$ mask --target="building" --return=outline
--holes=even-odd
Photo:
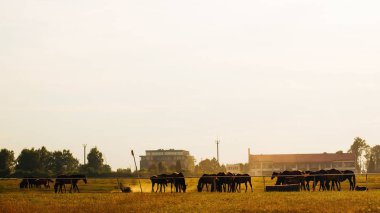
[[[146,155],[144,156],[140,156],[140,169],[150,170],[153,166],[154,167],[158,168],[159,163],[160,163],[164,166],[170,170],[176,170],[177,167],[179,163],[180,163],[182,170],[193,171],[194,169],[194,161],[195,161],[194,157],[190,155],[189,151],[183,150],[177,150],[171,149],[167,150],[161,149],[157,149],[159,150],[146,150]]]
[[[228,172],[236,174],[242,173],[242,164],[226,164],[226,172]]]
[[[340,170],[351,170],[355,172],[355,158],[354,154],[350,153],[337,153],[305,154],[262,154],[258,155],[250,154],[250,150],[248,150],[249,161],[250,169],[250,174],[259,176],[264,175],[270,175],[274,172],[279,172],[287,170],[300,170],[304,171],[309,170],[314,171],[324,169],[326,170],[334,168]]]

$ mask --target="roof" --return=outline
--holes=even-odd
[[[355,155],[351,153],[341,153],[337,154],[333,153],[323,153],[319,154],[276,154],[254,155],[250,155],[249,157],[249,161],[252,162],[264,162],[285,163],[297,163],[301,162],[310,163],[316,162],[318,163],[323,162],[344,161],[355,161]]]

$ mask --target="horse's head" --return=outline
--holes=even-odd
[[[185,183],[182,188],[184,193],[185,192],[186,192],[187,185]]]
[[[280,174],[276,172],[273,172],[271,177],[271,181],[272,180]]]

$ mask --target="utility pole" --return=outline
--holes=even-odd
[[[131,153],[134,159],[135,169],[139,183],[141,192],[142,194],[142,188],[139,175],[137,168],[137,166],[135,158],[134,152],[135,151],[131,150]]]
[[[219,146],[220,142],[218,138],[217,138],[216,142],[217,148],[217,161],[219,164]]]
[[[84,166],[86,163],[86,148],[87,144],[83,144],[84,152]]]

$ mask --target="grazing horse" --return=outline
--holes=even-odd
[[[218,178],[216,174],[203,174],[200,178],[198,182],[197,188],[198,192],[202,192],[204,186],[206,186],[206,190],[208,191],[208,184],[211,184],[211,192],[214,192],[216,189],[216,184],[218,180]]]
[[[294,184],[298,184],[302,187],[300,188],[306,190],[305,183],[305,175],[300,171],[285,171],[283,172],[273,172],[271,178],[272,179],[276,178],[277,176],[277,180],[275,185],[283,185]]]
[[[340,178],[340,182],[345,182],[343,181],[348,180],[350,185],[350,191],[353,190],[355,190],[356,180],[356,178],[354,172],[350,170],[346,170],[342,171],[343,175]]]
[[[152,183],[152,192],[154,192],[154,185],[157,184],[157,188],[156,191],[157,193],[159,186],[160,188],[160,192],[162,192],[162,188],[163,188],[165,193],[165,187],[167,186],[168,182],[168,176],[166,174],[162,174],[160,175],[155,175],[150,177],[150,179]]]
[[[86,185],[87,181],[86,177],[85,175],[77,174],[75,175],[61,175],[57,176],[54,186],[55,193],[59,192],[63,193],[62,187],[63,188],[64,188],[66,193],[66,189],[65,185],[68,184],[70,184],[70,193],[77,191],[78,193],[80,192],[77,183],[80,181],[78,180],[83,180],[83,181]]]
[[[245,185],[245,192],[247,192],[248,187],[247,183],[249,183],[251,190],[252,193],[253,191],[251,177],[249,174],[236,174],[234,177],[234,181],[236,189],[236,191],[242,192],[241,191],[241,184],[244,183]]]
[[[180,191],[186,192],[186,187],[185,178],[182,172],[178,173],[176,172],[169,175],[167,175],[167,180],[171,185],[171,191],[172,193],[172,189],[173,185],[174,185],[176,192],[182,192]]]
[[[216,185],[217,191],[220,192],[235,192],[235,183],[234,181],[235,175],[229,172],[227,173],[221,172],[217,174],[218,179]]]
[[[41,188],[41,184],[42,185],[46,188],[50,188],[50,184],[48,183],[54,183],[54,181],[48,178],[39,178],[41,179],[37,179],[36,182],[36,187]]]
[[[315,179],[313,175],[314,172],[310,171],[304,171],[303,173],[305,177],[305,184],[306,190],[310,191],[310,181],[313,181],[314,183]]]
[[[284,185],[285,181],[285,176],[282,176],[282,172],[273,172],[271,178],[272,181],[274,178],[277,178],[275,185]]]
[[[313,180],[314,178],[313,185],[313,191],[315,191],[315,189],[318,184],[318,182],[320,183],[319,192],[322,189],[324,192],[326,189],[326,177],[327,171],[325,170],[318,170],[320,171],[311,172],[311,175],[313,175]]]
[[[30,188],[37,187],[37,178],[33,177],[25,177],[27,178],[23,178],[20,184],[20,188]]]
[[[335,190],[335,186],[338,191],[342,190],[341,189],[340,180],[341,182],[342,172],[340,171],[335,169],[331,169],[326,171],[327,172],[326,177],[326,182],[325,182],[327,190]],[[331,188],[330,185],[330,180],[331,182]]]

